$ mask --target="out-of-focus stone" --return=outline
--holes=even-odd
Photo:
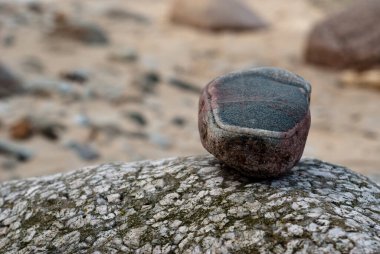
[[[127,48],[129,49],[125,49],[112,52],[109,56],[109,59],[116,62],[125,63],[132,63],[137,61],[139,57],[138,52],[135,50],[131,48]]]
[[[56,16],[56,23],[53,29],[49,34],[53,37],[56,37],[66,39],[76,40],[89,45],[105,45],[109,43],[109,39],[106,32],[100,27],[97,24],[78,21],[68,20],[67,16],[61,14]]]
[[[34,155],[32,151],[19,145],[15,143],[3,140],[0,140],[0,154],[3,154],[16,159],[19,161],[25,162],[31,159],[33,156]]]
[[[78,156],[82,159],[88,161],[99,159],[100,155],[96,149],[95,151],[95,148],[86,143],[81,143],[74,141],[72,141],[67,144],[67,145],[71,150],[75,151]]]
[[[27,139],[31,137],[35,134],[39,134],[44,137],[50,140],[58,140],[61,132],[65,129],[64,125],[52,119],[45,117],[28,116],[20,119],[10,126],[10,135],[12,139],[19,140],[23,140]]]
[[[126,112],[125,115],[127,117],[134,122],[140,126],[145,126],[147,125],[147,121],[143,114],[139,112],[135,111],[131,112]]]
[[[189,82],[182,79],[175,77],[173,77],[168,80],[168,81],[171,86],[178,88],[182,90],[192,92],[198,94],[201,92],[201,88],[200,88],[193,84]]]
[[[10,130],[9,130],[11,138],[17,140],[24,140],[29,138],[32,137],[32,136],[34,132],[31,122],[26,118],[22,118],[10,126]]]
[[[134,83],[139,89],[141,91],[144,93],[154,93],[156,89],[157,86],[161,80],[161,76],[159,72],[152,70],[148,70],[150,71],[143,71],[141,74],[137,75],[135,81],[134,79]]]
[[[251,10],[250,8],[238,0],[194,0],[190,1],[186,0],[174,0],[171,11],[170,17],[173,22],[197,27],[209,30],[253,30],[262,28],[267,25],[265,21]]]
[[[44,78],[40,79],[31,80],[25,83],[24,87],[27,94],[44,97],[50,97],[57,93],[60,96],[70,98],[74,100],[78,99],[83,98],[83,93],[82,95],[81,90],[68,83],[56,80],[52,80]]]
[[[24,91],[23,86],[21,81],[13,72],[0,62],[0,98],[2,98],[20,94]]]
[[[183,127],[185,126],[187,122],[185,118],[181,116],[174,116],[176,117],[172,118],[171,123],[179,127]]]
[[[310,33],[305,52],[305,58],[307,62],[323,66],[335,68],[346,68],[367,69],[375,65],[380,65],[380,1],[376,0],[367,0],[365,1],[354,1],[354,3],[341,12],[332,15],[316,25]]]
[[[350,86],[364,87],[380,89],[380,69],[374,69],[366,71],[360,72],[359,72],[351,70],[346,71],[341,74],[340,81],[341,81],[343,85]]]
[[[61,78],[66,80],[69,81],[80,83],[84,83],[89,80],[89,72],[85,70],[77,69],[75,70],[74,70],[63,72],[60,74]]]
[[[212,154],[222,161],[246,175],[259,178],[274,177],[288,172],[301,158],[310,126],[310,112],[309,108],[311,88],[310,84],[301,77],[287,71],[275,68],[258,68],[250,70],[232,73],[215,79],[204,88],[199,101],[199,119],[198,123],[202,144]]]
[[[147,17],[139,13],[132,11],[124,9],[117,7],[113,8],[111,8],[105,11],[105,16],[109,18],[109,19],[113,19],[118,21],[122,21],[127,20],[133,21],[137,23],[144,24],[148,24],[150,23],[150,19]]]
[[[22,61],[21,66],[22,67],[24,71],[35,73],[43,73],[44,71],[44,65],[40,59],[36,57],[32,56],[28,56]]]

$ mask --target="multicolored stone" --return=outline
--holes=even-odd
[[[301,77],[285,70],[274,68],[257,68],[251,70],[236,72],[219,77],[212,81],[204,88],[200,97],[198,125],[202,144],[208,151],[223,162],[244,174],[252,177],[261,178],[275,177],[287,172],[299,161],[302,155],[310,126],[310,112],[309,108],[311,88],[310,84]]]

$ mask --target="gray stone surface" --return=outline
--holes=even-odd
[[[293,169],[292,173],[276,180],[258,182],[230,172],[211,156],[201,156],[130,163],[114,163],[91,167],[69,173],[30,179],[6,182],[0,185],[0,253],[35,253],[40,252],[63,253],[94,253],[98,251],[105,253],[125,252],[130,253],[380,253],[380,187],[364,177],[342,167],[310,159],[303,160]]]

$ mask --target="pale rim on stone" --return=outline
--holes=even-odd
[[[206,87],[206,91],[210,109],[215,123],[220,129],[230,132],[238,134],[247,134],[265,137],[281,139],[286,139],[292,137],[296,132],[297,128],[299,124],[304,118],[300,121],[291,129],[286,132],[271,131],[267,130],[250,128],[244,127],[240,127],[233,125],[225,124],[222,122],[218,115],[219,110],[216,106],[214,109],[211,105],[211,96],[209,92],[210,86],[223,80],[228,77],[242,77],[248,73],[253,73],[259,76],[264,77],[277,82],[281,83],[285,85],[294,86],[298,87],[302,89],[307,93],[308,99],[308,108],[310,107],[310,103],[311,85],[305,80],[301,77],[297,75],[283,69],[277,68],[265,67],[255,68],[255,69],[232,72],[224,76],[215,79],[209,83]],[[272,70],[278,72],[280,71],[282,75],[287,75],[297,79],[305,82],[297,82],[293,81],[285,84],[283,80],[282,80],[271,77],[259,72],[263,70]],[[310,113],[309,109],[305,116],[309,115]],[[239,128],[239,131],[235,131],[237,127]]]

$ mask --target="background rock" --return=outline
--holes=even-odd
[[[76,152],[78,156],[84,160],[89,161],[97,159],[100,156],[96,149],[89,144],[85,143],[83,144],[75,141],[71,141],[66,145],[75,152]]]
[[[65,174],[0,183],[0,249],[5,252],[74,252],[79,253],[98,250],[107,253],[125,252],[144,253],[203,253],[208,252],[271,253],[378,253],[380,249],[380,188],[366,178],[347,169],[317,160],[306,159],[299,163],[288,176],[274,180],[258,182],[235,174],[233,170],[220,165],[212,156],[201,156],[155,161],[145,161],[127,164],[113,163],[91,167]]]
[[[116,8],[111,8],[105,11],[105,16],[109,18],[117,21],[130,20],[138,23],[145,24],[150,24],[151,22],[149,18],[141,14],[130,10],[121,9],[118,7],[114,7]]]
[[[171,20],[176,23],[179,23],[211,30],[245,30],[256,29],[264,27],[267,24],[261,18],[251,11],[249,7],[237,0],[195,0],[191,1],[183,0],[174,0],[170,16]]]
[[[0,154],[3,154],[13,158],[17,159],[18,161],[25,162],[31,159],[34,155],[33,151],[18,145],[18,144],[11,142],[3,140],[0,140]],[[1,213],[0,211],[0,215],[1,217]]]
[[[0,62],[0,98],[5,97],[11,96],[16,94],[20,94],[23,90],[22,85],[22,83],[18,77],[10,70],[4,65]]]
[[[95,23],[84,22],[69,20],[63,16],[56,24],[53,30],[51,31],[50,35],[54,37],[74,40],[79,41],[88,45],[104,45],[109,43],[108,36],[104,30]]]
[[[311,63],[329,67],[340,68],[349,68],[366,69],[380,64],[380,6],[380,1],[374,0],[358,1],[351,5],[341,12],[330,16],[315,26],[309,36],[306,48],[305,57],[306,61]]]
[[[46,117],[36,116],[30,115],[19,119],[10,126],[9,130],[10,138],[18,140],[24,140],[30,138],[35,134],[39,134],[44,137],[50,140],[58,140],[61,133],[66,127],[56,120]]]

